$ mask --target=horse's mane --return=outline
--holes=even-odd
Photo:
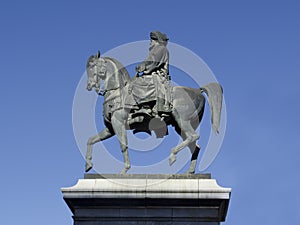
[[[109,57],[104,57],[104,59],[106,59],[110,60],[115,64],[117,68],[120,73],[120,74],[126,83],[130,81],[130,76],[126,68],[117,60],[113,58]]]

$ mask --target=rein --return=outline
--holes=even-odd
[[[114,88],[106,90],[100,90],[98,94],[98,95],[102,96],[106,96],[105,95],[107,92],[117,90],[121,88],[122,87],[116,87],[118,88]]]
[[[99,91],[98,95],[103,96],[105,96],[106,93],[110,91],[114,91],[119,89],[123,87],[120,85],[119,76],[120,75],[117,75],[119,86],[114,88],[107,89],[101,90]],[[105,64],[103,64],[101,65],[105,71],[106,74],[107,68],[106,64],[108,60],[109,62],[110,60],[110,62],[113,66],[115,69],[116,72],[117,70],[119,74],[119,70],[116,65],[114,61],[113,60],[109,58],[105,58]]]

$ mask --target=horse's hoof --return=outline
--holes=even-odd
[[[127,167],[124,167],[120,174],[126,174],[127,172],[130,168],[130,166],[125,166]]]
[[[195,174],[195,170],[189,170],[188,169],[187,174]]]
[[[125,169],[123,169],[120,174],[121,174],[123,175],[127,173],[127,170]]]
[[[175,154],[171,154],[169,158],[169,163],[170,167],[176,160],[176,158]]]
[[[93,167],[93,163],[89,162],[87,162],[85,168],[85,172],[86,172],[90,171]]]
[[[188,171],[187,170],[187,174],[194,174],[195,173],[196,161],[197,160],[192,160]]]

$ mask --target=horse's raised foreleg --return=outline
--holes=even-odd
[[[92,157],[92,145],[98,142],[102,141],[111,137],[115,134],[112,132],[107,128],[106,128],[100,132],[96,135],[89,138],[87,143],[87,147],[86,158],[85,172],[87,172],[92,169],[93,165],[92,161],[91,163]]]
[[[115,111],[112,116],[112,120],[111,120],[114,131],[118,138],[123,156],[124,160],[124,167],[122,171],[121,170],[121,174],[126,174],[129,169],[130,169],[131,165],[130,166],[130,161],[128,153],[128,142],[127,138],[126,127],[125,125],[127,121],[128,115],[128,113],[124,110],[117,110],[119,111]]]

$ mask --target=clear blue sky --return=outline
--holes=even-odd
[[[71,214],[63,200],[60,188],[73,185],[83,174],[84,161],[76,145],[72,129],[72,103],[76,87],[84,71],[87,57],[98,49],[105,52],[121,44],[134,41],[147,39],[150,31],[156,29],[167,33],[171,41],[186,47],[198,54],[210,67],[224,88],[227,107],[227,130],[221,151],[214,163],[204,172],[210,172],[220,185],[233,188],[226,224],[248,225],[259,224],[270,225],[299,224],[300,218],[299,169],[300,151],[300,109],[299,105],[300,89],[300,43],[300,2],[295,0],[237,1],[239,0],[181,1],[30,1],[1,1],[0,6],[0,92],[1,161],[0,168],[2,173],[0,186],[1,200],[0,212],[2,225],[33,225],[72,224]]]

